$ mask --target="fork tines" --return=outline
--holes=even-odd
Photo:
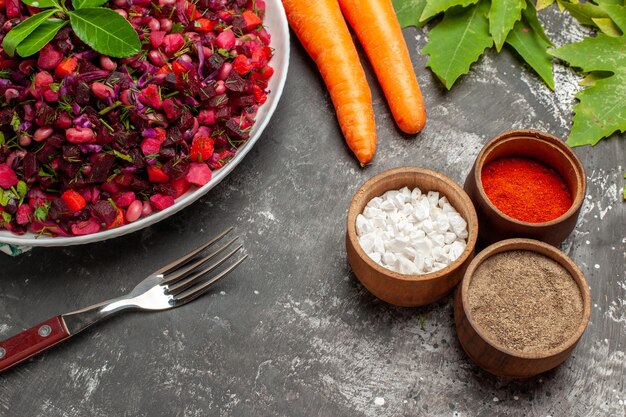
[[[221,241],[234,229],[231,227],[191,252],[160,269],[158,273],[163,275],[162,285],[166,286],[166,290],[173,298],[174,302],[187,302],[207,292],[212,285],[236,268],[246,259],[248,255],[236,256],[242,248],[243,244],[233,245],[237,240],[238,236],[229,240],[223,245]],[[231,259],[237,259],[216,275],[207,280],[203,280],[210,272],[225,264]],[[203,252],[209,248],[213,249],[206,256]]]

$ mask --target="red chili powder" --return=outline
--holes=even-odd
[[[509,216],[521,221],[536,223],[546,222],[557,218],[566,212],[572,205],[572,199],[571,192],[560,174],[553,169],[533,159],[517,156],[508,156],[495,159],[484,166],[481,173],[483,187],[490,201],[501,211]]]

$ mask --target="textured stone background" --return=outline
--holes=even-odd
[[[577,229],[562,247],[586,273],[594,300],[590,325],[572,357],[560,367],[539,377],[519,382],[494,378],[473,365],[461,350],[454,332],[451,297],[423,309],[394,308],[374,298],[358,283],[346,263],[343,240],[345,216],[351,196],[364,181],[385,169],[411,164],[438,170],[462,183],[478,151],[489,138],[509,128],[537,128],[565,137],[570,125],[570,104],[579,79],[563,67],[556,67],[557,94],[550,91],[509,53],[488,54],[448,93],[424,67],[426,59],[417,52],[425,43],[425,33],[408,28],[405,32],[429,111],[428,127],[417,138],[403,138],[393,123],[382,94],[366,67],[373,89],[379,144],[375,163],[362,171],[345,147],[324,84],[303,49],[292,39],[292,60],[286,89],[278,109],[262,139],[233,174],[200,201],[170,219],[132,235],[97,244],[63,249],[38,249],[15,259],[0,256],[0,338],[9,336],[48,317],[124,293],[157,266],[184,253],[227,225],[235,225],[251,258],[210,295],[178,310],[154,314],[129,314],[92,329],[65,344],[0,376],[0,415],[9,416],[360,416],[495,416],[621,416],[626,414],[626,203],[621,202],[622,175],[626,169],[626,140],[617,136],[594,147],[576,148],[587,170],[590,187]],[[544,16],[556,45],[578,40],[583,32],[571,21],[550,12]]]

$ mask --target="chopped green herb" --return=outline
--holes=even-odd
[[[12,119],[10,124],[14,131],[14,132],[18,133],[21,122],[21,121],[17,113],[15,112]]]
[[[2,212],[1,215],[2,215],[3,223],[10,223],[12,219],[12,217],[9,213],[5,212]]]
[[[172,28],[170,32],[171,33],[180,33],[184,32],[185,27],[184,26],[182,23],[178,22],[172,24]],[[172,8],[172,14],[175,10],[175,8]]]
[[[37,206],[34,211],[34,218],[39,221],[44,221],[47,219],[48,213],[50,206],[50,202],[45,202],[44,205]]]

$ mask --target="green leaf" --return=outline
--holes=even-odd
[[[567,142],[570,146],[593,145],[597,144],[601,139],[619,131],[626,132],[626,36],[613,37],[600,33],[595,38],[588,37],[579,42],[567,45],[548,52],[554,56],[569,63],[571,67],[576,67],[593,74],[584,79],[583,83],[590,86],[576,94],[579,103],[574,106],[573,124]],[[626,8],[619,6],[606,5],[602,8],[623,33],[626,28]],[[612,74],[607,76],[607,72]]]
[[[537,0],[536,5],[536,9],[538,10],[542,10],[548,7],[553,4],[555,0]]]
[[[537,34],[543,39],[550,45],[552,45],[551,41],[546,35],[542,25],[537,16],[536,8],[532,4],[529,0],[527,2],[527,6],[522,12],[523,17],[530,26],[535,33]]]
[[[596,26],[592,18],[607,18],[608,14],[604,11],[602,7],[593,4],[588,2],[584,3],[572,4],[574,3],[563,2],[564,8],[577,20],[583,25],[590,26]]]
[[[56,10],[47,10],[32,16],[24,21],[8,32],[3,41],[2,46],[5,52],[10,56],[14,56],[15,50],[19,44],[39,26],[56,12]]]
[[[72,28],[77,36],[84,42],[97,52],[113,57],[121,58],[131,56],[140,52],[141,48],[141,43],[137,33],[128,21],[111,9],[99,8],[85,8],[69,12],[70,20]]]
[[[597,27],[604,33],[609,36],[618,37],[622,35],[621,31],[619,29],[612,19],[608,18],[592,18],[592,20]]]
[[[5,137],[3,133],[1,131],[0,134],[0,146],[4,145],[5,143]]]
[[[440,13],[448,10],[456,6],[467,6],[478,3],[478,0],[427,0],[427,2],[420,18],[420,22],[424,22],[431,18]]]
[[[571,146],[596,145],[602,138],[607,137],[618,131],[626,132],[626,67],[615,72],[613,76],[595,81],[594,85],[576,94],[579,103],[572,108],[574,112],[573,125],[566,143]]]
[[[392,0],[393,5],[399,22],[401,27],[404,28],[411,26],[422,27],[426,22],[420,22],[420,17],[426,5],[427,0]]]
[[[42,205],[36,207],[33,214],[35,219],[39,221],[45,221],[47,218],[49,209],[49,205]]]
[[[528,65],[532,67],[535,71],[552,90],[554,90],[554,82],[552,70],[552,56],[547,52],[547,48],[553,44],[546,40],[545,35],[537,19],[535,10],[533,5],[529,4],[527,9],[524,11],[522,20],[515,23],[514,29],[509,34],[506,40],[507,44],[514,48],[519,55]],[[530,25],[531,20],[536,24]],[[542,31],[539,34],[537,28]]]
[[[446,11],[443,20],[430,31],[428,43],[422,50],[423,54],[430,55],[427,64],[449,90],[458,78],[469,71],[470,65],[478,59],[485,49],[493,46],[493,40],[489,33],[489,23],[486,16],[489,9],[489,3],[483,0],[476,5],[468,8],[457,8]]]
[[[493,38],[498,53],[501,50],[509,32],[512,30],[516,22],[521,19],[521,12],[526,6],[525,0],[492,0],[489,15],[490,32]]]
[[[601,33],[594,38],[585,38],[580,42],[566,45],[557,49],[550,50],[549,53],[554,56],[569,63],[570,66],[579,68],[585,72],[598,71],[614,71],[619,68],[626,66],[626,40],[625,36],[614,38]]]
[[[38,8],[42,8],[59,7],[58,1],[54,0],[22,0],[22,2],[30,6]]]
[[[72,4],[75,10],[86,8],[92,8],[96,7],[101,6],[106,3],[107,3],[108,0],[72,0]]]
[[[66,20],[54,19],[49,19],[36,28],[30,35],[19,44],[16,50],[21,57],[27,57],[36,53],[40,50],[53,39],[60,29],[67,25],[68,21]]]
[[[602,79],[607,78],[613,75],[611,72],[607,72],[597,71],[596,72],[592,72],[586,75],[578,84],[581,86],[586,87],[590,87],[594,85],[597,81]]]

